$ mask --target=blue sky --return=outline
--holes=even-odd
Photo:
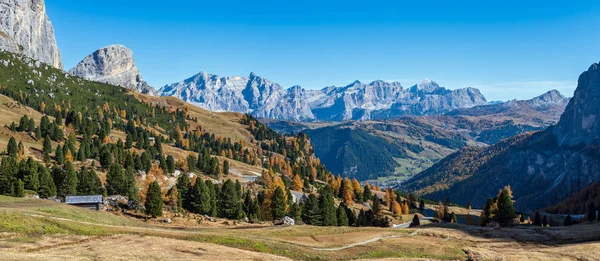
[[[407,87],[429,78],[448,88],[477,87],[490,100],[499,100],[531,98],[551,89],[556,89],[571,97],[579,74],[600,59],[600,3],[596,1],[508,1],[229,1],[164,1],[112,0],[96,1],[46,0],[47,12],[53,24],[66,69],[70,68],[94,50],[112,44],[123,44],[133,50],[136,62],[146,80],[155,87],[179,81],[203,71],[223,76],[238,75],[246,76],[254,72],[286,87],[298,84],[310,90],[330,85],[345,85],[357,79],[366,82],[378,79],[400,82]]]

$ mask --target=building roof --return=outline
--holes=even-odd
[[[77,204],[96,203],[102,203],[103,199],[103,195],[85,195],[83,196],[67,196],[65,200],[66,204]]]

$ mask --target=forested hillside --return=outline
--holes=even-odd
[[[186,104],[174,98],[157,98],[129,92],[124,88],[85,80],[67,75],[63,72],[25,57],[0,51],[0,91],[5,97],[1,108],[10,112],[11,117],[3,118],[0,140],[7,147],[0,159],[0,194],[15,196],[34,195],[44,198],[64,199],[68,195],[82,195],[97,194],[127,196],[135,208],[151,216],[161,216],[163,211],[186,212],[230,219],[277,220],[287,215],[309,224],[326,225],[387,226],[389,218],[378,211],[350,208],[354,203],[371,202],[377,206],[380,200],[372,195],[370,186],[361,187],[356,180],[337,178],[314,156],[312,145],[306,135],[279,135],[249,115],[233,113],[214,114]],[[305,204],[293,199],[292,190],[306,194]]]

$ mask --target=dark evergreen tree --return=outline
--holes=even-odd
[[[410,227],[415,227],[420,226],[420,220],[417,214],[415,214],[410,225]]]
[[[234,219],[239,219],[243,217],[243,213],[237,191],[236,191],[234,182],[229,179],[224,182],[218,197],[217,196],[218,202],[218,216],[223,218]]]
[[[372,209],[373,213],[375,216],[379,216],[381,212],[380,201],[378,197],[376,196],[374,196],[373,199],[373,204]]]
[[[586,217],[589,222],[594,222],[592,221],[596,220],[596,207],[594,203],[595,202],[590,202],[588,206],[588,209]]]
[[[345,207],[346,206],[340,205],[337,209],[337,225],[340,226],[347,226],[349,225],[349,221]]]
[[[54,181],[48,169],[44,168],[40,168],[39,175],[40,173],[40,185],[38,189],[38,193],[41,198],[47,198],[56,196],[57,192],[56,191],[56,187],[54,183]]]
[[[565,219],[563,222],[564,227],[565,226],[569,226],[573,224],[573,221],[571,215],[569,214]]]
[[[125,181],[123,171],[121,166],[117,164],[113,164],[109,169],[108,173],[106,175],[106,188],[108,195],[124,195],[126,194],[122,194]]]
[[[336,208],[334,204],[334,199],[333,194],[328,185],[321,190],[319,201],[319,206],[321,211],[322,225],[325,226],[337,226],[337,221]]]
[[[78,183],[77,174],[72,163],[70,161],[66,161],[64,165],[64,177],[62,189],[60,195],[62,197],[64,197],[68,195],[77,195],[77,185]]]
[[[422,213],[425,209],[425,203],[423,199],[421,199],[419,203],[419,208]]]
[[[211,204],[210,212],[209,216],[217,216],[218,214],[217,201],[218,192],[218,188],[217,186],[213,184],[211,180],[206,180],[205,183],[208,191],[210,195],[210,206]]]
[[[223,165],[223,175],[226,176],[229,174],[229,162],[228,160],[224,160]]]
[[[274,192],[271,201],[271,212],[273,219],[274,220],[278,220],[283,218],[286,214],[286,206],[285,195],[282,189],[278,186],[276,190]]]
[[[541,226],[540,225],[542,224],[542,220],[541,215],[539,211],[535,211],[533,221],[533,225]]]
[[[18,148],[16,140],[14,137],[11,137],[8,142],[7,149],[7,154],[12,157],[17,157],[18,153]]]
[[[157,217],[162,215],[163,201],[160,185],[157,181],[153,181],[149,186],[146,196],[145,208],[146,214],[150,215],[153,217]]]
[[[515,217],[515,209],[513,205],[510,193],[507,189],[503,189],[498,198],[497,205],[497,212],[495,215],[495,220],[502,226],[508,226],[512,224]]]
[[[372,199],[372,193],[369,186],[367,185],[365,185],[363,189],[363,199],[366,203],[367,201]]]
[[[306,202],[304,204],[304,208],[302,212],[302,221],[307,224],[311,225],[318,226],[322,224],[318,198],[313,194],[311,194],[302,201]]]
[[[546,215],[544,215],[542,219],[542,223],[543,227],[547,227],[548,225],[548,220]]]
[[[137,202],[139,198],[138,197],[138,189],[136,185],[136,173],[133,167],[134,166],[128,166],[125,171],[124,177],[124,181],[122,194],[127,196],[129,200],[131,200]]]
[[[170,155],[166,157],[167,172],[170,173],[174,173],[175,171],[175,163],[174,158]]]
[[[14,192],[13,196],[16,197],[24,197],[24,192],[25,190],[23,181],[19,180],[17,180],[13,183],[14,185]]]
[[[49,162],[50,160],[50,155],[52,152],[51,140],[49,136],[47,135],[46,135],[43,142],[43,153],[44,161]]]

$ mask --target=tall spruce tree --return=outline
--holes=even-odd
[[[278,220],[283,218],[286,214],[286,208],[285,195],[283,190],[278,186],[276,190],[274,192],[271,201],[271,212],[273,219],[274,220]]]
[[[495,216],[496,221],[502,226],[508,226],[512,224],[515,217],[515,209],[513,205],[512,200],[510,193],[507,189],[503,189],[499,196],[498,195],[498,199],[497,206],[498,204],[497,212]]]
[[[241,209],[241,203],[236,190],[234,182],[229,179],[224,182],[218,197],[218,216],[223,218],[234,219],[239,219],[243,217],[243,212]]]
[[[349,221],[345,207],[346,206],[340,205],[337,209],[337,220],[338,226],[347,226],[349,225]]]
[[[15,138],[11,136],[8,142],[7,149],[7,154],[12,157],[16,157],[18,154],[18,146]]]
[[[75,170],[74,165],[70,161],[66,161],[64,165],[64,170],[65,176],[61,192],[61,197],[64,197],[68,195],[77,195],[77,185],[78,183],[77,174]]]
[[[146,196],[145,208],[146,214],[150,215],[153,217],[157,217],[162,215],[163,201],[160,185],[157,181],[153,181],[149,186]]]

